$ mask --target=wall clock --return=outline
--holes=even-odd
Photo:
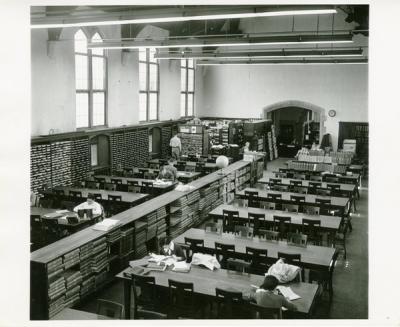
[[[336,115],[336,111],[334,110],[329,110],[328,115],[331,117],[335,117]]]

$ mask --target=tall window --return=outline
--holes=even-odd
[[[76,92],[76,127],[80,128],[106,125],[106,56],[103,49],[87,49],[87,37],[82,30],[78,30],[75,35],[75,70]],[[102,42],[100,35],[96,32],[91,39],[92,42]]]
[[[159,87],[159,67],[156,57],[154,59],[155,49],[140,49],[139,52],[139,87],[140,92],[139,97],[139,120],[143,121],[158,120],[158,109]]]
[[[181,59],[181,116],[193,116],[194,112],[193,113],[194,101],[194,66],[193,59]]]

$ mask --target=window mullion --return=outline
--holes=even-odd
[[[89,109],[89,127],[92,127],[93,125],[93,89],[92,72],[93,74],[92,67],[92,63],[91,50],[88,50],[88,54],[87,58],[88,64],[88,90],[89,106],[88,111]]]

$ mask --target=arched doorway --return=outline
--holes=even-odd
[[[295,100],[287,100],[270,105],[263,108],[263,117],[266,119],[271,119],[275,126],[278,147],[282,145],[281,155],[291,157],[294,152],[297,152],[297,149],[304,145],[309,146],[314,142],[319,144],[326,131],[324,124],[326,118],[324,109],[311,103]],[[292,151],[286,152],[284,148]]]

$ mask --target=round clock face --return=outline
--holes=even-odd
[[[328,113],[329,116],[331,117],[335,117],[336,115],[336,111],[334,110],[330,110]]]

